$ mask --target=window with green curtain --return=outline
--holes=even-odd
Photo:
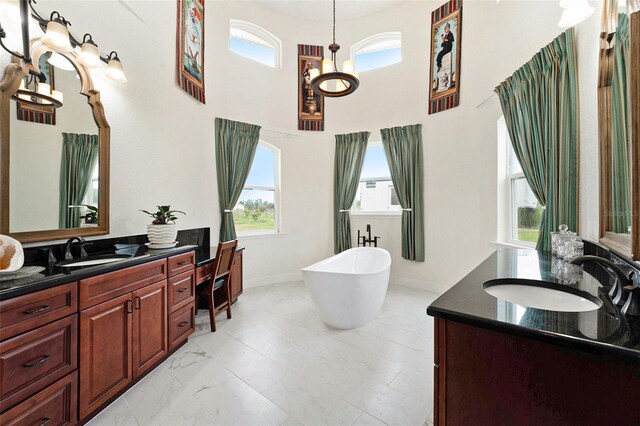
[[[550,251],[550,231],[556,230],[560,224],[567,224],[570,230],[579,232],[578,178],[579,174],[579,111],[577,62],[575,46],[575,32],[573,28],[564,32],[542,49],[526,64],[519,69],[496,88],[513,147],[526,179],[540,204],[545,207],[536,248]]]
[[[425,256],[424,208],[423,179],[422,124],[411,125],[384,129],[380,131],[394,187],[402,209],[402,258],[409,260],[424,263]]]
[[[59,229],[80,227],[80,211],[78,207],[82,202],[90,186],[94,169],[99,155],[99,146],[98,135],[67,133],[62,133],[62,147],[60,177]]]
[[[233,210],[240,196],[248,176],[259,141],[260,126],[219,118],[215,118],[215,142],[216,166],[221,222],[219,237],[220,243],[236,239],[236,233],[233,215]]]
[[[358,132],[347,134],[335,135],[336,142],[334,166],[334,250],[336,254],[351,248],[351,232],[349,212],[354,201],[357,190],[370,132]]]

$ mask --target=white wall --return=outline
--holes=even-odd
[[[219,220],[214,159],[214,118],[218,116],[263,125],[261,137],[282,150],[282,236],[240,238],[246,249],[245,274],[248,285],[299,278],[300,268],[332,254],[332,197],[334,134],[363,130],[377,133],[380,128],[415,123],[423,124],[426,219],[426,263],[413,263],[400,259],[399,218],[353,218],[353,232],[369,223],[393,256],[392,282],[440,290],[453,284],[494,250],[489,243],[497,238],[497,162],[496,121],[501,114],[496,98],[479,108],[475,107],[492,94],[493,88],[561,32],[556,26],[560,13],[556,1],[466,1],[464,8],[462,44],[461,105],[456,109],[429,116],[427,112],[427,85],[430,12],[443,2],[407,1],[372,16],[338,23],[339,60],[345,59],[351,44],[377,32],[403,31],[403,63],[361,75],[361,89],[347,98],[327,99],[325,132],[298,132],[296,114],[297,84],[296,43],[328,45],[331,29],[328,22],[301,21],[279,15],[248,1],[207,1],[206,10],[205,74],[207,105],[198,104],[175,84],[175,1],[125,1],[141,20],[116,1],[40,1],[36,7],[43,13],[59,8],[72,23],[74,32],[90,31],[103,51],[117,50],[124,64],[129,82],[121,86],[97,74],[95,78],[111,128],[111,235],[144,233],[147,218],[137,211],[164,202],[189,213],[178,222],[181,228],[211,226],[215,242]],[[577,30],[580,61],[582,124],[582,165],[581,198],[583,235],[595,237],[597,226],[597,178],[591,175],[596,168],[595,84],[599,11]],[[230,53],[227,48],[228,19],[243,19],[262,26],[283,40],[283,68],[275,70]],[[308,3],[320,13],[330,13],[330,2]]]

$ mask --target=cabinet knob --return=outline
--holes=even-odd
[[[188,288],[184,287],[186,288],[182,288],[177,290],[179,292],[177,293],[182,293],[188,290]]]
[[[188,323],[189,325],[189,321],[183,321],[179,323],[178,326],[178,327],[182,327],[181,328],[187,325]]]
[[[43,426],[49,423],[50,422],[50,418],[45,418],[47,417],[43,418],[41,424],[40,422],[39,426]]]

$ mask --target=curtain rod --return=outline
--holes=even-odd
[[[271,132],[279,133],[287,135],[287,136],[298,137],[301,135],[297,134],[296,134],[282,130],[272,129],[262,127],[261,130],[263,130]]]
[[[481,107],[486,103],[490,101],[496,94],[494,91],[492,94],[479,104],[474,108],[477,109]]]

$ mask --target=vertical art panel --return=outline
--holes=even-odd
[[[461,38],[462,30],[462,0],[451,0],[431,13],[431,38],[429,104],[429,115],[459,106],[460,93]]]
[[[56,125],[56,109],[52,107],[29,105],[21,102],[17,102],[17,118],[18,120],[43,124]],[[34,76],[28,84],[26,79],[25,82],[28,90],[35,91],[36,89],[35,84],[38,79],[46,83],[50,84],[51,90],[55,90],[54,67],[47,61],[51,56],[51,52],[47,52],[40,57],[38,66],[41,73],[41,76]]]
[[[321,71],[323,56],[323,46],[304,45],[298,44],[298,129],[310,131],[324,131],[324,97],[312,92],[310,81],[311,83],[310,71],[315,68]]]
[[[205,103],[204,80],[204,0],[177,0],[177,41],[176,46],[177,62],[177,80],[179,85],[188,93],[203,104]]]

